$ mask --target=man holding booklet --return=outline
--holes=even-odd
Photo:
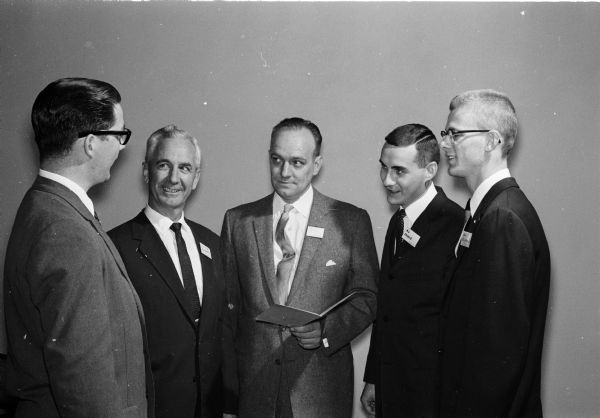
[[[375,316],[378,263],[370,219],[366,211],[323,195],[312,187],[312,180],[319,172],[323,162],[320,150],[322,138],[317,125],[300,118],[288,118],[273,127],[269,152],[271,182],[275,192],[257,201],[230,210],[226,213],[221,234],[230,301],[230,311],[233,316],[239,377],[239,415],[245,417],[305,418],[330,417],[348,418],[352,413],[353,385],[353,362],[350,342],[372,322]],[[311,312],[322,313],[329,307],[354,291],[360,291],[322,317],[302,325],[289,327],[256,320],[258,316],[274,305],[285,305]]]

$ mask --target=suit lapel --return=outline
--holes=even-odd
[[[482,201],[473,215],[473,224],[470,229],[473,237],[474,236],[482,218],[490,205],[501,193],[510,188],[515,187],[519,187],[514,178],[510,177],[498,182],[487,192]],[[462,251],[458,251],[458,256],[452,265],[448,270],[447,276],[448,282],[444,297],[444,301],[448,298],[452,288],[452,284],[454,280],[455,273],[459,266],[461,261],[469,250],[468,247]]]
[[[292,284],[288,298],[288,303],[293,299],[294,295],[304,283],[312,265],[312,260],[317,250],[321,244],[323,238],[319,238],[305,235],[297,267],[293,279]],[[314,194],[313,201],[307,225],[319,228],[323,228],[325,234],[327,234],[327,225],[329,208],[323,195],[318,192],[317,190],[313,189]]]
[[[200,229],[195,227],[188,220],[188,225],[190,225],[200,256],[202,275],[202,299],[201,303],[202,307],[202,314],[200,318],[200,333],[205,327],[201,326],[205,322],[211,320],[206,316],[211,312],[218,312],[218,308],[212,308],[213,304],[219,301],[212,296],[219,294],[218,293],[215,288],[217,279],[214,275],[213,263],[213,259],[208,257],[202,250],[202,246],[208,241]],[[217,249],[207,247],[211,252],[211,258]]]
[[[273,223],[272,194],[262,200],[258,209],[257,215],[253,218],[253,228],[261,266],[267,286],[270,292],[270,303],[275,303],[278,294],[274,264],[273,241]]]
[[[132,227],[132,238],[139,241],[139,245],[138,249],[140,253],[153,267],[158,272],[160,277],[165,283],[176,298],[180,306],[187,316],[189,320],[193,323],[192,314],[180,279],[174,264],[160,237],[143,212],[136,217]]]
[[[420,237],[424,237],[428,236],[430,228],[432,224],[432,217],[436,216],[440,209],[445,198],[445,195],[441,188],[436,187],[437,193],[435,196],[425,209],[419,216],[415,222],[411,227],[411,230],[416,233]],[[400,252],[403,257],[408,253],[415,250],[420,246],[424,245],[420,238],[417,245],[414,247],[406,241],[403,241],[400,246]]]
[[[390,269],[394,261],[393,256],[392,258],[391,253],[392,239],[394,226],[393,223],[394,213],[389,222],[384,242],[384,248],[383,246],[381,265],[381,270],[380,277],[387,277]]]
[[[499,194],[510,188],[518,186],[514,178],[510,177],[511,178],[506,178],[496,183],[486,194],[475,212],[472,216],[473,220],[473,224],[470,228],[472,236],[474,236],[482,218],[490,204],[497,198]],[[459,252],[459,256],[456,261],[455,268],[457,267],[461,259],[468,250],[468,248]]]
[[[112,241],[108,236],[99,222],[90,212],[77,195],[68,188],[57,182],[38,176],[32,187],[34,189],[50,193],[60,197],[73,207],[77,213],[90,223],[103,240],[110,252],[121,273],[121,277],[127,282],[133,294],[142,326],[145,326],[145,319],[141,302],[130,280],[121,257]]]
[[[73,207],[75,211],[79,213],[83,218],[91,224],[91,225],[102,238],[108,248],[120,270],[123,276],[129,281],[125,267],[119,254],[114,245],[103,229],[98,220],[92,215],[88,209],[74,192],[59,183],[39,176],[32,187],[36,189],[54,194],[60,197]]]

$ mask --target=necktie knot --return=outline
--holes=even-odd
[[[175,222],[176,223],[172,223],[172,226],[171,224],[170,229],[174,231],[176,234],[180,234],[181,233],[181,229],[182,225],[181,223]]]
[[[401,208],[397,211],[399,219],[403,221],[405,216],[406,216],[406,212],[404,208]]]

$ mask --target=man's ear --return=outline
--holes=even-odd
[[[149,172],[148,163],[145,161],[143,161],[142,164],[142,168],[143,168],[142,172],[144,181],[146,184],[149,183]]]
[[[319,155],[315,157],[313,172],[313,176],[316,176],[319,172],[322,166],[323,162],[323,157],[320,155]]]
[[[433,179],[436,175],[438,170],[438,166],[437,162],[433,161],[431,161],[425,166],[426,174],[426,180],[429,181],[433,180]]]
[[[89,158],[93,158],[95,149],[96,142],[99,138],[94,135],[90,134],[83,138],[83,144],[84,152]],[[80,137],[77,141],[79,141]]]
[[[488,134],[488,138],[486,144],[485,150],[489,152],[496,148],[496,147],[502,143],[502,138],[500,134],[497,130],[491,130],[486,134]]]
[[[193,182],[192,186],[192,190],[195,190],[199,182],[201,172],[199,167],[195,173]]]

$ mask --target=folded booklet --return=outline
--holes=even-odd
[[[353,292],[352,292],[320,313],[316,313],[290,306],[275,304],[255,318],[255,321],[271,323],[277,325],[288,327],[302,326],[324,317],[332,310],[352,297],[359,293],[366,293],[369,291],[362,291],[358,290]]]

